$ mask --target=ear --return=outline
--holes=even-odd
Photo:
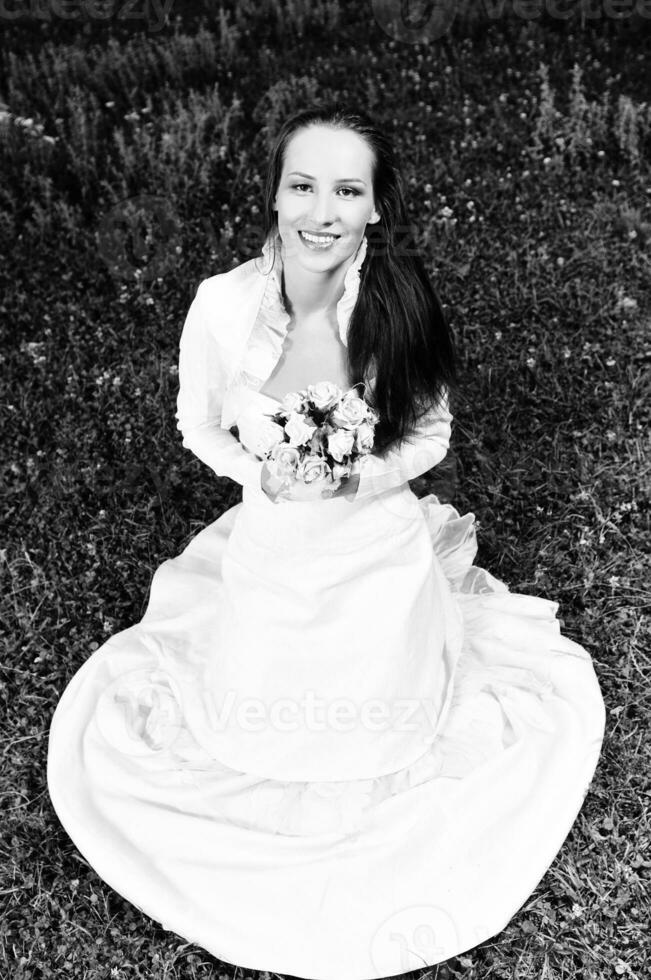
[[[379,222],[381,217],[377,210],[374,207],[371,218],[368,219],[367,223],[369,223],[373,224]]]

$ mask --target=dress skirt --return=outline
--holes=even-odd
[[[604,734],[605,708],[590,654],[560,632],[556,601],[517,593],[473,563],[476,551],[474,520],[429,494],[418,500],[407,484],[356,503],[343,498],[273,504],[262,491],[245,487],[243,499],[194,537],[180,555],[163,562],[154,574],[143,620],[114,635],[86,659],[63,692],[51,722],[47,776],[50,795],[59,820],[83,856],[114,890],[167,929],[231,964],[317,980],[365,980],[393,975],[444,961],[500,933],[538,885],[572,828],[593,778]]]

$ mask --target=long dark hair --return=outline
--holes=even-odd
[[[407,217],[401,173],[391,143],[366,114],[346,110],[338,105],[317,106],[293,114],[285,120],[275,137],[268,162],[264,194],[263,219],[265,238],[277,234],[278,226],[273,204],[281,177],[287,147],[292,137],[303,128],[316,125],[353,130],[366,141],[373,154],[372,178],[376,209],[380,215],[379,223],[366,225],[367,253],[361,269],[359,293],[348,326],[348,378],[351,387],[371,377],[374,368],[376,377],[372,390],[367,384],[363,392],[380,417],[375,433],[374,452],[381,454],[396,441],[409,435],[423,411],[435,405],[457,385],[456,357],[452,338],[441,304],[423,263],[413,246],[413,233]]]

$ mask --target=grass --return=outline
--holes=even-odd
[[[44,42],[23,24],[9,25],[16,42],[0,56],[0,95],[13,119],[0,126],[0,213],[4,452],[1,462],[5,491],[0,686],[3,700],[2,843],[0,956],[11,979],[244,978],[238,971],[163,930],[108,888],[79,855],[54,816],[44,781],[50,715],[65,685],[95,647],[142,617],[153,570],[241,497],[238,485],[216,478],[183,448],[174,426],[177,344],[184,316],[198,282],[256,252],[265,151],[274,127],[286,112],[326,90],[368,108],[398,142],[408,183],[410,214],[460,345],[464,393],[456,405],[453,448],[446,463],[414,484],[419,495],[432,490],[480,519],[480,563],[518,591],[558,599],[565,632],[591,652],[607,706],[607,731],[595,779],[569,837],[541,884],[499,937],[418,976],[440,980],[556,980],[648,977],[649,761],[649,428],[650,118],[644,73],[649,37],[620,33],[605,23],[584,28],[502,18],[480,31],[460,23],[442,40],[415,45],[389,40],[359,5],[229,4],[207,21],[200,3],[158,32],[112,24],[53,24]],[[134,246],[120,221],[122,199],[141,195],[168,201],[167,223],[148,206],[150,236]]]

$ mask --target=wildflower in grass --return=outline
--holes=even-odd
[[[28,355],[31,358],[34,365],[38,366],[45,363],[47,359],[43,352],[44,345],[43,342],[28,342],[23,345],[23,349]]]
[[[618,305],[620,309],[628,310],[636,309],[638,305],[637,300],[631,297],[623,296]]]

